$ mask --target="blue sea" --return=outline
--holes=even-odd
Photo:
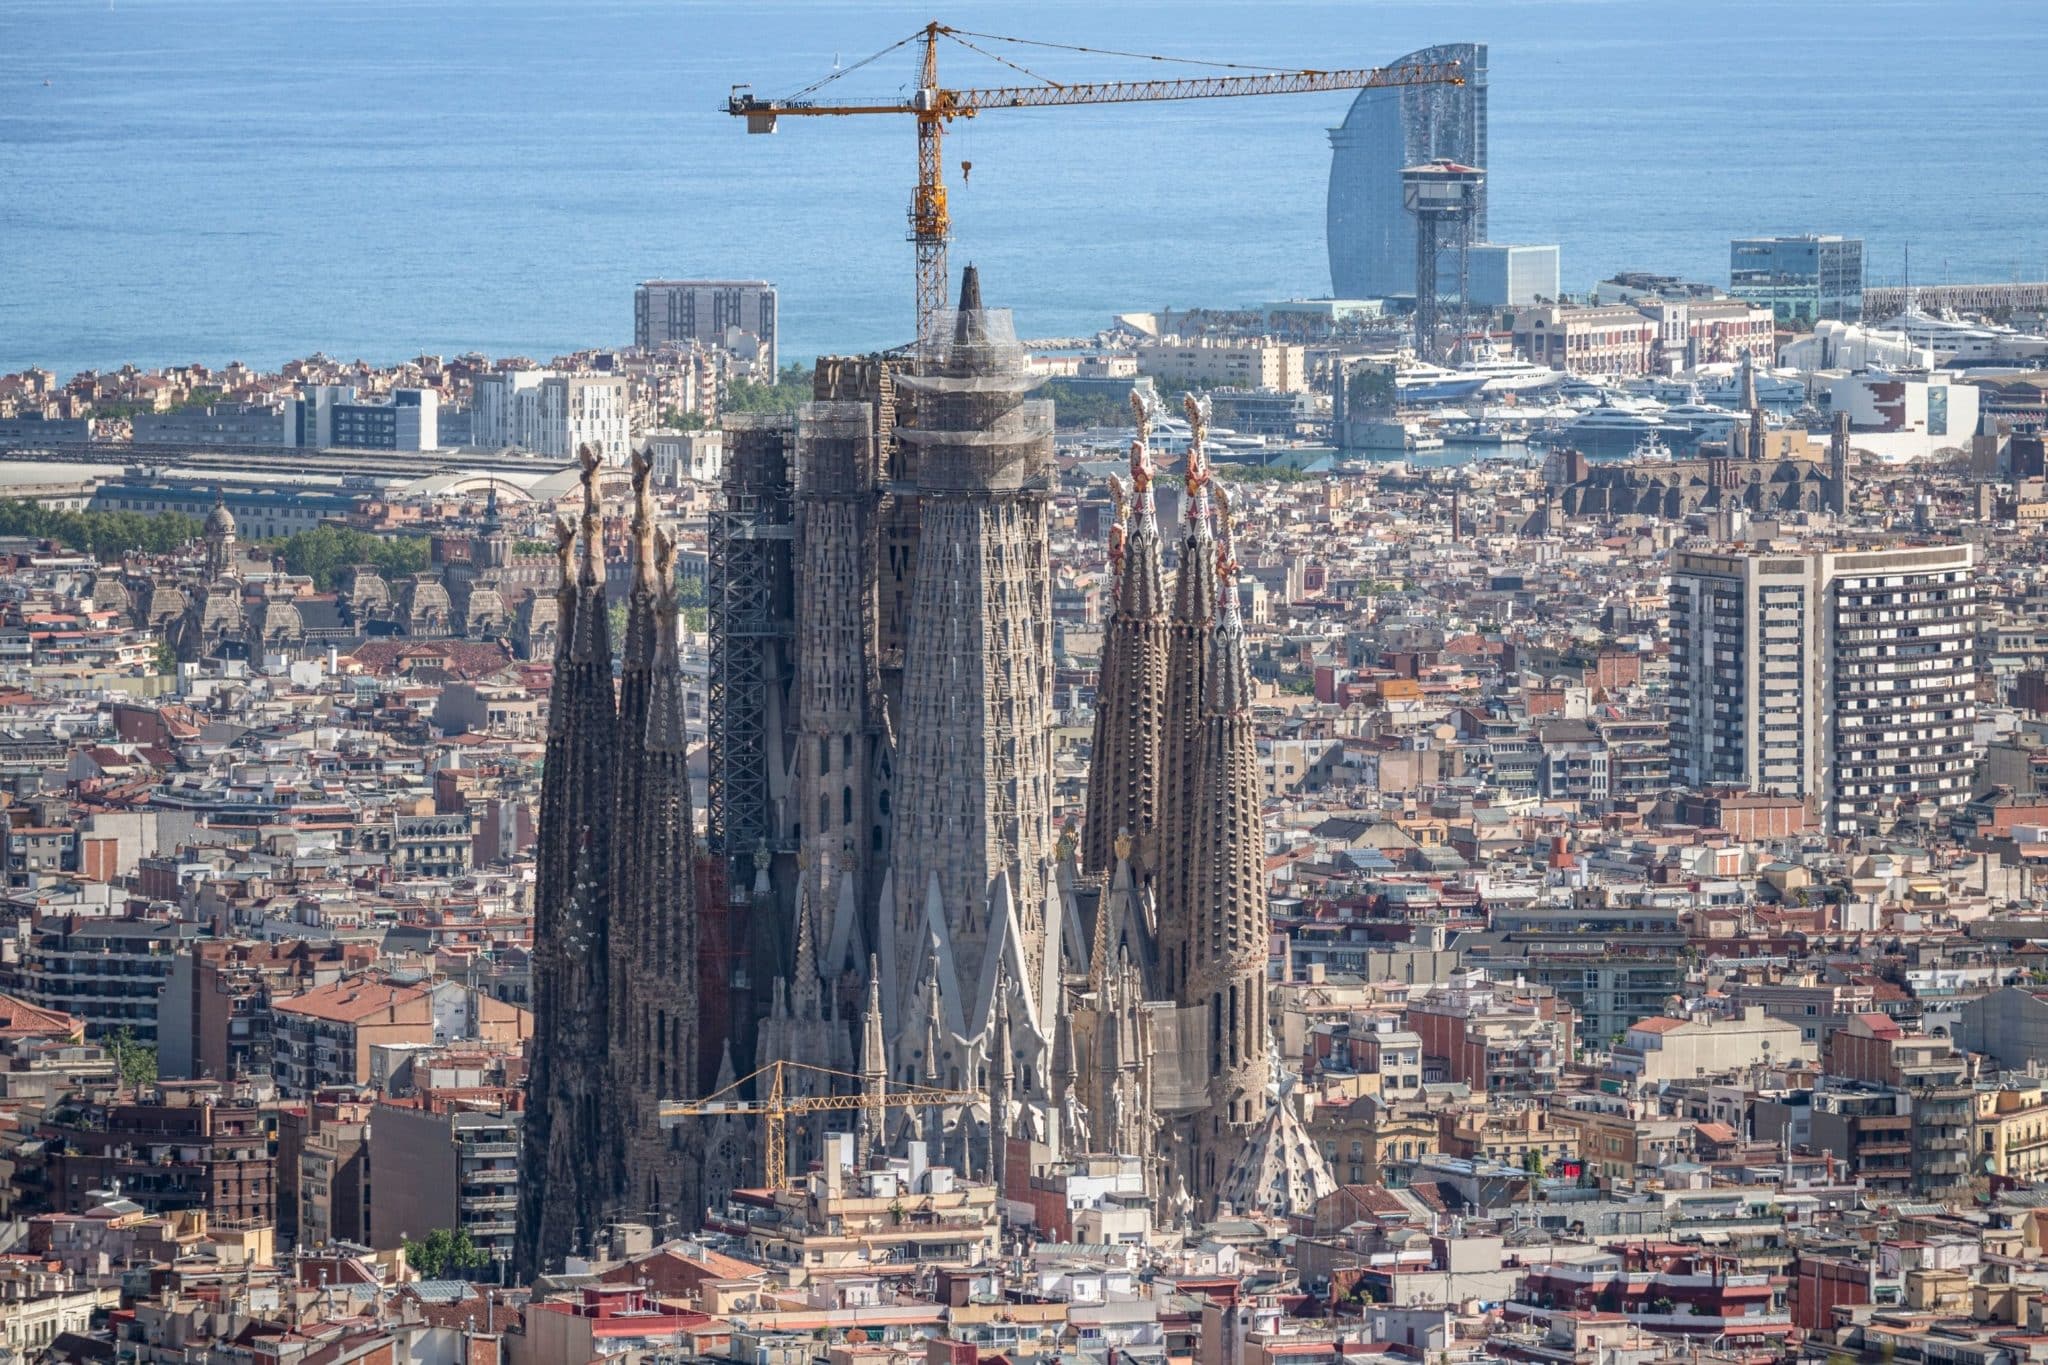
[[[1373,65],[1434,42],[1490,44],[1490,209],[1495,240],[1562,243],[1567,289],[1631,267],[1725,281],[1731,235],[1827,230],[1865,237],[1872,283],[1897,280],[1910,245],[1915,280],[2048,278],[2041,190],[2048,154],[2037,81],[2048,64],[2048,8],[2031,0],[1258,0],[1052,0],[904,5],[893,0],[502,0],[0,0],[0,371],[239,359],[265,365],[313,351],[385,362],[424,352],[546,355],[630,340],[632,285],[647,276],[763,276],[781,285],[785,357],[894,344],[909,334],[912,278],[904,227],[915,139],[901,118],[786,120],[776,136],[749,136],[722,109],[731,84],[782,95],[938,18],[967,29],[1151,53],[1286,66]],[[1330,95],[993,113],[958,126],[947,146],[959,262],[979,262],[990,302],[1013,305],[1025,336],[1091,332],[1118,311],[1327,294],[1325,130],[1342,120],[1350,96]],[[1128,58],[1016,49],[1023,63],[1057,80],[1159,71]],[[914,74],[907,49],[839,81],[850,94],[895,94]],[[1009,84],[1020,76],[957,48],[941,56],[947,84]]]

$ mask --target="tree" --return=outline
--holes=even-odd
[[[678,569],[676,583],[676,597],[684,630],[700,634],[708,625],[708,596],[705,581],[700,577],[686,575]]]
[[[131,550],[165,554],[199,537],[201,522],[178,513],[150,515],[135,512],[63,511],[25,500],[0,500],[0,535],[23,536],[49,540],[73,549],[86,550],[104,562]]]
[[[433,1229],[424,1239],[406,1239],[403,1243],[407,1264],[425,1279],[464,1278],[459,1272],[473,1272],[487,1267],[492,1262],[488,1252],[476,1246],[467,1230]]]
[[[428,542],[421,537],[381,536],[340,526],[324,525],[285,538],[280,547],[287,571],[311,578],[317,591],[331,591],[343,570],[358,564],[369,564],[386,578],[406,578],[427,568],[430,556]]]
[[[741,379],[732,380],[720,404],[721,412],[729,413],[793,414],[800,405],[813,400],[814,394],[810,371],[800,364],[791,364],[783,367],[774,383],[767,384]]]
[[[177,669],[177,660],[175,652],[167,641],[159,639],[154,651],[154,665],[157,673],[168,676],[175,676]]]
[[[1131,415],[1128,391],[1108,385],[1086,385],[1055,377],[1042,385],[1033,396],[1053,401],[1056,426],[1062,430],[1098,426],[1117,427],[1130,425]]]
[[[169,554],[200,539],[203,527],[199,519],[172,512],[149,514],[130,511],[58,511],[27,500],[0,500],[0,536],[23,536],[47,540],[91,554],[104,564],[132,551]],[[310,576],[319,591],[331,590],[341,570],[357,564],[370,564],[387,577],[407,577],[427,568],[430,556],[428,541],[422,537],[384,536],[333,525],[323,525],[271,543],[292,573]]]
[[[123,1026],[107,1039],[106,1048],[113,1055],[122,1084],[132,1089],[155,1083],[158,1078],[157,1050],[154,1046],[136,1041],[131,1029]]]

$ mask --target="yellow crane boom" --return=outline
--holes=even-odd
[[[790,1073],[802,1073],[865,1086],[870,1080],[860,1075],[788,1060],[777,1060],[705,1097],[692,1101],[664,1101],[657,1107],[661,1125],[670,1127],[689,1117],[761,1117],[764,1121],[764,1176],[768,1188],[779,1191],[787,1184],[787,1121],[791,1117],[830,1111],[971,1104],[985,1102],[986,1094],[978,1090],[901,1086],[877,1096],[865,1093],[791,1095],[788,1083]],[[744,1098],[744,1086],[759,1081],[757,1099]]]
[[[726,112],[745,119],[748,133],[772,133],[783,116],[908,115],[917,121],[918,179],[908,216],[916,249],[917,339],[927,340],[931,321],[948,303],[947,247],[951,223],[941,159],[944,126],[955,118],[970,118],[986,110],[1271,95],[1464,82],[1458,63],[1421,63],[1386,67],[1324,70],[1259,70],[1259,74],[1077,83],[1056,83],[975,45],[972,38],[1081,52],[1095,51],[1085,47],[975,33],[934,22],[845,71],[921,40],[923,47],[918,88],[907,98],[899,101],[817,100],[810,95],[846,72],[841,70],[786,99],[762,99],[745,86],[733,86]],[[939,84],[937,49],[942,36],[1036,78],[1040,84],[954,90]],[[1184,60],[1139,54],[1116,54],[1156,61]]]

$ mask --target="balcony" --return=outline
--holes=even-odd
[[[458,1142],[457,1149],[458,1155],[465,1158],[502,1158],[517,1157],[520,1152],[520,1144],[512,1142]]]
[[[518,1167],[511,1165],[500,1167],[491,1167],[462,1170],[459,1174],[459,1180],[464,1185],[509,1185],[517,1182],[519,1178]]]

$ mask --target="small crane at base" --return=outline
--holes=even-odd
[[[657,1113],[663,1127],[671,1127],[690,1117],[759,1117],[765,1119],[763,1166],[766,1187],[779,1191],[787,1186],[787,1119],[812,1113],[910,1107],[928,1107],[987,1103],[987,1094],[979,1090],[910,1086],[885,1090],[879,1095],[861,1092],[818,1095],[790,1094],[789,1075],[797,1073],[865,1085],[868,1080],[858,1074],[779,1059],[709,1095],[695,1101],[663,1101]],[[742,1088],[755,1081],[765,1081],[765,1092],[760,1099],[744,1099]]]

